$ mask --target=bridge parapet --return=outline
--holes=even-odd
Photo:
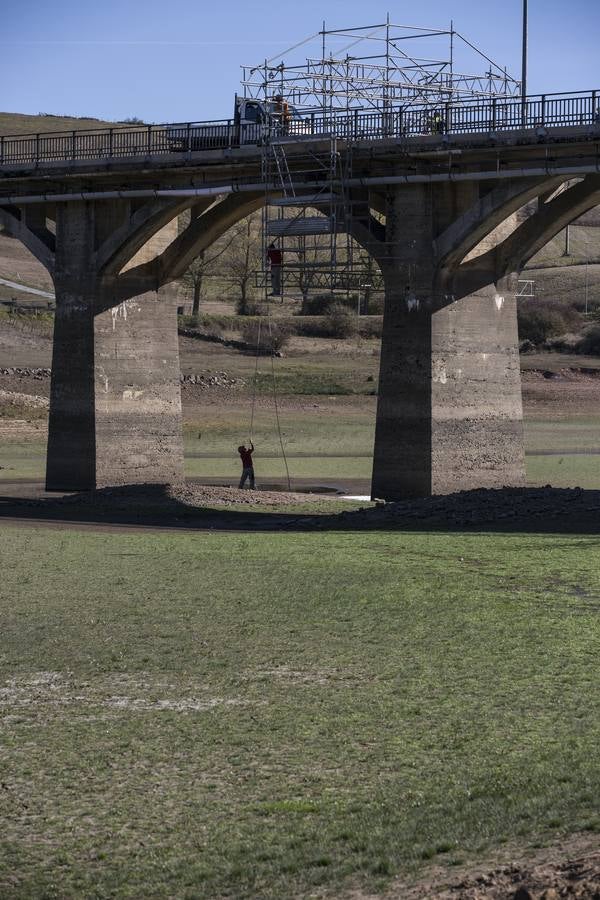
[[[398,106],[388,111],[359,109],[322,114],[314,113],[289,120],[285,127],[274,122],[269,125],[248,124],[238,125],[232,119],[198,122],[119,126],[89,130],[0,136],[0,169],[22,164],[37,166],[50,162],[87,160],[100,162],[175,155],[183,158],[202,151],[235,149],[246,146],[258,146],[266,139],[301,141],[334,136],[350,142],[395,140],[400,141],[427,136],[492,135],[532,130],[576,127],[600,127],[600,91],[594,91],[536,95],[525,98],[498,98],[442,104],[433,116],[431,106],[423,105]]]

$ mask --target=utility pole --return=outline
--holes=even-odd
[[[528,0],[523,0],[523,29],[522,52],[522,76],[521,83],[522,105],[522,124],[524,128],[526,124],[527,103],[526,99],[527,95],[527,76],[528,54]]]

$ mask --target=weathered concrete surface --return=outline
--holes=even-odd
[[[183,449],[181,423],[180,373],[177,328],[177,297],[167,288],[158,292],[140,295],[96,316],[94,322],[95,356],[94,366],[96,487],[142,482],[171,484],[183,480]]]
[[[435,311],[423,299],[419,308],[408,306],[405,297],[388,297],[382,351],[372,487],[372,496],[398,499],[448,493],[479,487],[522,486],[525,475],[521,396],[515,292],[490,290],[462,299]]]
[[[174,483],[183,479],[180,382],[175,293],[168,287],[118,302],[111,279],[102,279],[93,264],[97,242],[124,213],[115,203],[110,211],[105,203],[100,210],[89,203],[72,203],[57,210],[57,248],[55,272],[56,304],[46,482],[48,490],[75,490],[130,483]],[[138,255],[142,259],[150,259],[156,251],[152,239]],[[160,249],[165,245],[165,234],[156,237]]]
[[[464,190],[452,198],[432,187],[401,187],[388,198],[387,227],[388,261],[385,267],[386,292],[372,486],[372,495],[389,499],[401,499],[482,487],[518,486],[524,483],[524,456],[515,290],[516,279],[504,279],[501,288],[494,285],[459,300],[446,292],[436,279],[435,230],[454,220],[471,198]]]

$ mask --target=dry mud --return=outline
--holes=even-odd
[[[560,900],[565,897],[571,900],[600,900],[600,837],[596,834],[581,833],[571,836],[551,846],[527,853],[514,848],[501,851],[489,865],[465,866],[453,870],[451,874],[440,866],[430,870],[427,876],[414,885],[396,883],[391,891],[380,895],[380,900]],[[355,894],[355,900],[367,900],[366,896]]]

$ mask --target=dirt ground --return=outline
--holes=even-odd
[[[551,372],[540,368],[523,370],[522,377],[523,400],[525,413],[530,416],[559,419],[575,415],[598,415],[600,408],[600,368],[596,373],[585,367],[577,369],[570,366]],[[205,406],[221,405],[224,398],[244,402],[243,389],[235,385],[207,387],[202,384],[184,384],[182,391],[184,417]],[[2,374],[2,369],[11,367],[10,354],[3,353],[0,362],[0,391],[11,392],[48,398],[50,391],[50,378],[20,374]],[[280,397],[282,408],[291,410],[308,408],[315,405],[331,405],[331,399],[326,396],[311,397],[306,395]],[[333,404],[337,409],[341,406],[357,406],[375,411],[376,397],[362,395],[336,396]],[[210,374],[211,370],[200,367],[198,374],[205,373]]]
[[[576,416],[598,416],[600,409],[600,370],[596,372],[585,367],[575,368],[569,366],[553,372],[541,369],[527,370],[522,371],[522,384],[524,411],[526,415],[539,418],[561,419]]]
[[[553,845],[524,854],[517,848],[504,848],[484,864],[447,868],[437,865],[416,883],[396,883],[390,891],[383,894],[383,900],[558,900],[565,897],[574,900],[600,900],[600,836],[582,833],[559,841]],[[376,900],[357,893],[353,900]]]
[[[30,286],[48,291],[53,291],[53,282],[48,272],[17,239],[11,239],[4,233],[0,242],[0,277]],[[12,296],[15,290],[4,285],[0,292],[0,296]]]

